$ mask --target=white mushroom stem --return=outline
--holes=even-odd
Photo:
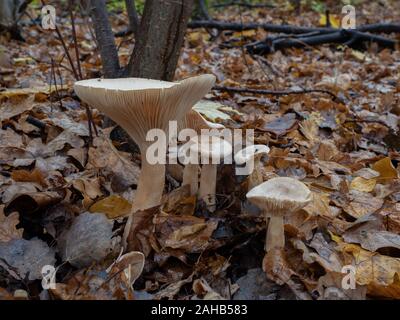
[[[199,195],[199,199],[203,200],[206,204],[209,211],[214,212],[216,208],[216,184],[217,168],[217,164],[203,164],[201,171],[200,184]]]
[[[190,185],[190,194],[193,195],[197,194],[199,186],[198,187],[199,182],[198,173],[199,168],[198,164],[187,164],[185,167],[183,172],[183,176],[182,185]]]
[[[141,171],[138,183],[138,187],[136,191],[132,206],[131,213],[125,226],[122,242],[124,248],[126,249],[128,237],[130,233],[133,220],[134,213],[138,211],[154,207],[160,204],[161,202],[163,192],[165,183],[165,164],[149,164],[146,159],[146,154],[144,151],[142,158],[142,162]]]
[[[268,252],[275,248],[279,249],[283,249],[285,245],[284,227],[283,216],[272,216],[269,220],[266,236],[266,240],[265,249]]]
[[[143,157],[142,155],[142,162],[141,171],[138,183],[138,187],[136,191],[132,208],[132,213],[140,210],[144,210],[159,205],[161,202],[163,192],[165,183],[165,164],[150,164],[146,161],[145,152]]]

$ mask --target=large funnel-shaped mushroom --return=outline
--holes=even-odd
[[[146,141],[146,135],[150,129],[161,129],[168,135],[169,121],[181,121],[185,115],[197,101],[201,99],[213,86],[216,78],[212,75],[202,75],[177,82],[168,82],[155,80],[136,78],[110,79],[97,79],[85,80],[76,82],[74,88],[78,96],[87,103],[103,112],[123,128],[130,135],[140,148],[142,157],[142,169],[134,202],[132,212],[149,208],[160,204],[165,182],[165,164],[150,164],[146,158],[146,151],[153,142]],[[166,151],[168,146],[165,146]]]

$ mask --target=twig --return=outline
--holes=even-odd
[[[69,8],[71,21],[72,29],[72,33],[74,45],[78,71],[79,76],[79,80],[81,80],[83,79],[81,66],[80,61],[80,57],[78,44],[77,39],[75,24],[75,21],[73,13],[73,7],[72,9],[73,4],[73,0],[70,0],[69,3]]]
[[[265,89],[243,88],[231,87],[219,86],[214,86],[212,90],[240,93],[264,94],[271,95],[280,96],[296,94],[319,93],[327,94],[327,95],[331,96],[334,100],[341,101],[335,94],[330,91],[322,89],[313,89],[291,90],[269,90]]]
[[[56,33],[58,38],[62,45],[66,55],[68,59],[72,69],[73,74],[76,80],[79,80],[79,77],[74,65],[73,61],[65,42],[55,21],[53,21],[55,28]],[[42,5],[45,6],[46,4],[44,0],[41,0]]]

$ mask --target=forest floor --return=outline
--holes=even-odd
[[[140,169],[140,155],[133,142],[114,128],[101,129],[104,116],[94,108],[93,115],[98,132],[91,142],[86,112],[73,92],[74,77],[62,46],[54,31],[45,31],[25,18],[22,29],[23,42],[0,36],[0,200],[0,299],[164,299],[343,299],[400,298],[400,144],[399,129],[400,105],[400,52],[371,45],[365,50],[330,44],[312,47],[287,49],[262,56],[246,54],[243,45],[264,39],[270,33],[260,29],[241,32],[189,29],[176,73],[176,80],[204,73],[215,74],[218,86],[276,90],[324,89],[336,96],[318,92],[278,96],[212,90],[205,98],[221,105],[203,111],[204,116],[229,128],[255,129],[255,143],[268,145],[271,149],[263,164],[263,180],[284,175],[301,180],[312,190],[313,200],[303,209],[285,220],[286,249],[265,255],[264,246],[266,228],[263,216],[246,201],[247,178],[234,175],[232,165],[219,166],[217,188],[218,210],[211,214],[184,188],[175,189],[176,177],[167,179],[166,196],[161,206],[142,212],[135,223],[137,237],[131,246],[145,255],[144,269],[140,253],[117,259],[121,249],[121,236],[132,201]],[[324,14],[306,7],[298,16],[285,0],[283,5],[275,8],[246,8],[230,7],[209,11],[215,20],[285,24],[319,27]],[[101,64],[93,33],[86,20],[77,14],[76,25],[83,78],[100,77]],[[387,1],[357,1],[357,25],[396,21],[400,16],[400,2]],[[43,291],[41,279],[44,264],[57,267],[56,287]],[[133,36],[117,38],[121,64],[127,63],[132,49]],[[343,289],[343,267],[350,265],[355,269],[356,289]],[[59,16],[60,32],[68,45],[72,40],[70,19]],[[114,13],[111,18],[115,32],[125,29],[127,19],[124,14]],[[341,5],[331,6],[332,22],[337,23],[341,18]],[[76,64],[74,47],[71,43],[69,53]],[[131,281],[135,281],[133,294],[128,288]],[[29,9],[33,18],[39,10]],[[387,37],[399,40],[398,33]],[[131,272],[123,272],[129,263]]]

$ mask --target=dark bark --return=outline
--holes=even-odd
[[[177,63],[183,42],[188,20],[191,14],[193,5],[193,0],[176,0],[172,1],[158,0],[146,0],[144,11],[139,30],[139,36],[132,56],[127,69],[127,75],[131,76],[157,79],[168,80],[173,79]]]
[[[129,26],[128,30],[134,33],[136,39],[138,38],[139,24],[140,26],[139,16],[138,16],[134,0],[125,0],[125,3],[128,16],[129,20]]]
[[[207,20],[211,20],[211,18],[208,12],[206,2],[205,4],[205,0],[198,0],[197,3],[199,13],[203,18]]]
[[[97,40],[99,47],[103,68],[103,72],[105,77],[110,78],[115,78],[120,76],[121,72],[118,55],[117,49],[115,43],[114,35],[109,22],[108,17],[105,0],[89,0],[89,10],[93,23]]]

